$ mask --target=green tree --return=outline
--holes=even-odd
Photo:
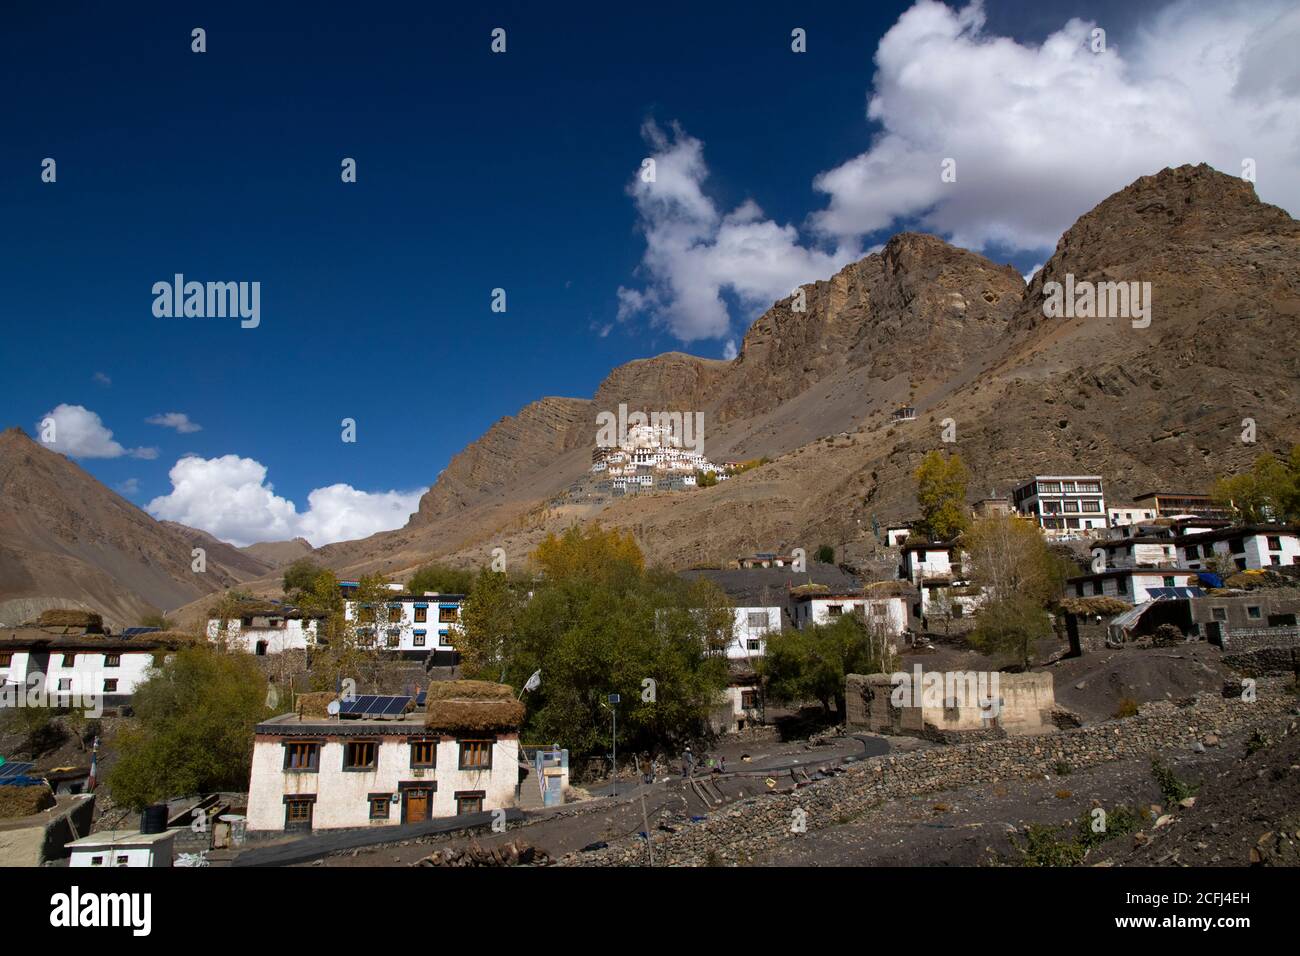
[[[166,798],[219,790],[245,791],[248,787],[255,724],[271,715],[265,704],[265,680],[251,656],[218,654],[202,646],[179,650],[135,690],[132,700],[136,719],[120,728],[114,742],[118,754],[107,779],[115,803],[138,808]]]
[[[431,562],[419,568],[410,579],[406,586],[409,593],[420,594],[431,592],[442,594],[469,594],[475,582],[475,574],[471,569],[457,568],[435,562]]]
[[[319,563],[308,557],[302,557],[293,562],[283,571],[283,592],[287,599],[297,601],[301,593],[311,589],[317,577],[325,570]]]
[[[966,503],[966,492],[969,475],[961,456],[955,453],[946,457],[938,451],[930,451],[913,474],[917,487],[916,495],[921,513],[921,520],[917,529],[932,540],[951,541],[967,528],[969,522]]]
[[[826,544],[821,544],[814,553],[814,560],[819,563],[828,564],[833,564],[835,561],[835,552],[834,548]]]
[[[1063,593],[1066,578],[1075,571],[1068,560],[1051,548],[1034,522],[1016,515],[988,517],[975,522],[965,536],[963,546],[970,580],[981,589],[983,600],[976,614],[976,626],[970,637],[973,646],[990,653],[999,652],[1012,654],[1026,669],[1031,661],[1034,642],[1052,631],[1046,609],[1057,601]]]
[[[696,471],[695,475],[697,487],[705,488],[716,486],[719,480],[716,473],[712,471]]]
[[[1290,522],[1300,520],[1300,443],[1292,447],[1285,460],[1268,453],[1257,456],[1250,471],[1219,478],[1212,490],[1212,495],[1217,504],[1230,509],[1237,520],[1248,524],[1267,521]]]
[[[845,680],[849,674],[889,673],[897,669],[897,657],[891,635],[883,629],[857,615],[844,615],[830,625],[809,627],[802,630],[789,630],[769,636],[764,657],[758,667],[769,699],[785,702],[818,701],[828,713],[833,703],[841,721],[845,713]]]
[[[606,753],[610,744],[609,694],[618,693],[619,748],[631,751],[673,748],[701,733],[710,710],[718,704],[728,678],[725,648],[732,636],[733,612],[723,593],[709,581],[686,581],[665,570],[645,570],[642,555],[630,535],[593,526],[547,537],[532,557],[545,574],[525,600],[525,584],[481,571],[463,615],[464,632],[458,640],[467,676],[490,678],[521,688],[534,671],[541,670],[541,686],[523,696],[527,709],[525,733],[537,739],[562,741],[578,754]]]

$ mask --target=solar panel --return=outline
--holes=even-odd
[[[411,696],[388,695],[361,695],[353,699],[340,702],[339,715],[385,717],[401,715],[412,700]]]
[[[31,769],[34,764],[31,762],[8,762],[0,766],[0,779],[15,777],[25,776],[27,771]]]

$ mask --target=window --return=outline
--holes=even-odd
[[[1081,502],[1082,506],[1082,511],[1085,513],[1100,513],[1101,509],[1101,505],[1100,501],[1094,500],[1084,500]]]
[[[1220,607],[1211,608],[1212,618],[1215,621],[1227,622],[1227,609]]]
[[[369,819],[374,820],[385,820],[389,819],[392,794],[379,793],[379,794],[372,793],[368,795],[369,807]]]
[[[766,611],[751,612],[747,614],[748,626],[752,629],[766,630],[768,626],[768,615]]]
[[[1079,502],[1072,500],[1064,502],[1064,511],[1068,513],[1078,513],[1080,509]]]
[[[1231,553],[1236,554],[1243,554],[1245,551],[1245,546],[1244,539],[1240,538],[1230,540],[1229,545]]]
[[[284,744],[285,757],[284,762],[284,770],[292,772],[317,772],[319,768],[319,750],[321,745],[317,742],[291,741]]]
[[[492,763],[492,740],[461,740],[460,744],[459,759],[459,768],[463,770],[478,770],[491,769]]]
[[[1103,595],[1103,582],[1099,580],[1092,583],[1093,595]]]
[[[119,667],[121,664],[121,654],[105,654],[105,667]]]
[[[118,679],[105,679],[103,683],[103,693],[116,693],[118,689]]]
[[[60,678],[58,681],[58,691],[71,691],[71,678]]]
[[[125,854],[120,854],[116,856],[115,862],[115,866],[122,867],[129,866],[129,857]]]
[[[96,855],[91,858],[91,866],[103,866],[105,857],[101,855]]]
[[[1076,489],[1074,481],[1066,481],[1061,483],[1061,491],[1064,493],[1074,493]]]
[[[0,652],[0,667],[7,667],[11,666],[13,656],[12,652]]]
[[[458,815],[481,813],[483,809],[484,791],[461,791],[454,794]]]
[[[1189,560],[1193,560],[1198,559],[1200,555],[1199,546],[1194,544],[1187,547],[1186,553]]]
[[[1163,580],[1163,586],[1167,588],[1171,588],[1176,587],[1176,579],[1171,576],[1164,576],[1162,580]]]
[[[1271,551],[1280,551],[1282,548],[1280,536],[1267,536],[1267,549]]]
[[[439,645],[445,647],[450,647],[451,645],[450,635],[448,631],[444,630],[439,632]]]
[[[745,710],[757,709],[757,695],[755,691],[751,690],[746,690],[741,692],[741,707]]]
[[[423,623],[427,622],[428,615],[428,611],[427,607],[417,606],[414,609],[414,623]]]
[[[401,623],[403,618],[403,614],[401,605],[390,605],[388,611],[388,623]]]
[[[746,646],[747,651],[754,652],[761,651],[761,639],[752,638],[747,639]]]
[[[413,646],[419,648],[426,647],[426,631],[422,630],[416,630],[413,634]]]
[[[386,644],[388,648],[397,648],[400,644],[400,629],[394,628],[390,628],[387,633],[386,638]]]
[[[458,619],[458,608],[454,606],[449,607],[440,607],[438,619],[439,623],[455,623]]]
[[[842,605],[828,605],[827,610],[828,616],[833,617],[841,616],[843,610]]]
[[[375,637],[375,633],[374,628],[364,627],[357,630],[357,636],[358,644],[363,647],[370,647],[374,645]]]
[[[414,769],[420,769],[435,768],[438,742],[435,738],[430,740],[410,740],[410,767]]]
[[[1261,608],[1258,606],[1247,606],[1247,616],[1251,619],[1261,619]]]
[[[314,795],[286,795],[284,799],[285,809],[285,828],[302,828],[311,829],[313,806],[315,799]]]
[[[373,741],[353,741],[347,743],[344,748],[343,770],[372,770],[376,768],[377,744]]]
[[[76,660],[76,652],[69,652],[62,655],[62,666],[67,667],[74,667]]]
[[[1061,484],[1058,482],[1038,482],[1038,494],[1059,494],[1061,491]]]

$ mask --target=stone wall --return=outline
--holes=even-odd
[[[1221,646],[1226,654],[1241,654],[1268,648],[1281,648],[1300,647],[1300,627],[1290,626],[1277,627],[1233,628],[1223,637]]]
[[[1273,726],[1294,711],[1295,699],[1281,691],[1280,682],[1261,683],[1255,703],[1205,693],[1184,702],[1155,701],[1142,706],[1137,716],[1043,736],[1019,737],[886,755],[847,766],[839,775],[792,792],[749,798],[712,814],[706,820],[672,834],[655,834],[655,865],[697,865],[744,863],[753,855],[791,837],[796,808],[803,811],[808,829],[829,827],[893,799],[1008,779],[1041,778],[1062,762],[1076,769],[1127,758],[1143,758],[1164,748],[1189,747],[1206,735]],[[562,865],[601,866],[642,865],[646,857],[643,840],[626,839],[594,852],[569,854],[558,862]]]

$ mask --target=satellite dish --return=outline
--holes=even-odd
[[[327,713],[331,716],[337,716],[340,709],[339,701],[333,700],[327,704]]]

